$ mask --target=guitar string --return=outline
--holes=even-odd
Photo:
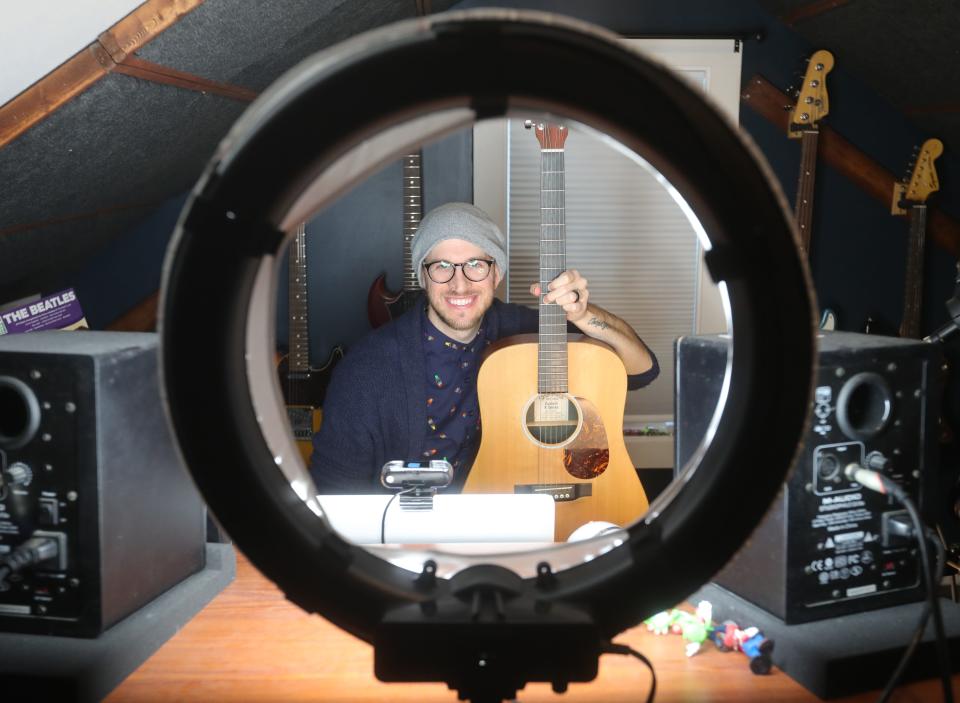
[[[562,150],[547,152],[541,149],[541,295],[545,292],[548,283],[565,269],[564,155]],[[565,396],[565,383],[567,367],[566,350],[566,339],[559,345],[555,338],[561,334],[566,335],[565,313],[557,302],[546,306],[541,300],[542,325],[541,331],[552,335],[551,341],[545,342],[541,335],[541,377],[538,383],[545,395]],[[556,446],[567,437],[568,416],[549,423],[545,428],[541,427],[541,443],[538,449],[538,470],[540,482],[546,483],[549,460],[555,458]],[[547,210],[556,216],[549,222],[544,222]],[[550,238],[546,236],[546,229],[551,226],[556,230]],[[542,365],[550,361],[548,373],[543,373]],[[544,344],[550,345],[547,349],[542,348]],[[551,257],[549,265],[546,257]]]

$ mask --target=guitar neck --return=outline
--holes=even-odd
[[[926,218],[927,208],[925,204],[914,204],[909,209],[909,227],[907,259],[904,294],[903,316],[899,332],[900,336],[906,338],[919,338],[922,301],[924,252],[925,242]]]
[[[293,245],[290,250],[288,275],[289,279],[288,298],[289,322],[288,340],[289,358],[288,364],[290,372],[304,373],[309,371],[309,343],[307,305],[307,283],[305,223],[301,223],[298,227]]]
[[[819,131],[815,128],[803,131],[801,139],[801,159],[795,210],[795,216],[798,223],[800,233],[802,250],[805,256],[809,254],[811,235],[814,192]]]
[[[404,291],[413,292],[419,290],[417,271],[414,269],[412,257],[412,240],[422,217],[422,153],[419,151],[403,156],[403,251],[404,271],[402,287]]]
[[[560,149],[541,149],[540,233],[540,289],[542,294],[546,293],[548,284],[566,269],[565,228],[565,190],[564,151]],[[561,306],[555,303],[545,304],[541,295],[539,307],[538,374],[538,389],[540,393],[567,393],[568,379],[566,315]]]

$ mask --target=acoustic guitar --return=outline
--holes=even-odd
[[[801,247],[804,255],[809,256],[811,240],[814,194],[819,137],[819,121],[829,113],[829,100],[826,85],[826,77],[834,65],[834,57],[829,51],[819,50],[813,54],[809,60],[801,88],[798,92],[797,101],[792,109],[788,127],[788,137],[801,140],[801,157],[795,208],[795,216],[801,236]],[[822,311],[820,325],[821,329],[835,329],[836,319],[833,310],[827,309]]]
[[[568,342],[566,314],[560,305],[540,299],[539,334],[505,338],[490,346],[480,367],[477,385],[483,431],[480,449],[464,485],[464,493],[546,493],[556,501],[555,540],[565,541],[576,528],[590,521],[604,521],[625,527],[646,512],[648,500],[623,441],[623,420],[626,391],[626,371],[618,355],[605,344],[588,338]],[[561,125],[536,125],[536,133],[541,149],[541,182],[540,287],[545,292],[549,283],[566,269],[565,236],[564,145],[568,130]]]
[[[289,282],[288,305],[289,314],[288,353],[280,358],[278,366],[279,380],[292,432],[304,461],[308,463],[312,448],[312,437],[319,429],[322,415],[321,407],[334,365],[343,357],[344,349],[337,345],[331,352],[326,362],[319,368],[310,367],[305,223],[300,223],[289,256]]]
[[[920,337],[920,329],[922,306],[923,272],[927,207],[926,202],[930,194],[940,189],[934,162],[943,152],[943,143],[937,139],[927,139],[921,148],[908,181],[894,183],[891,207],[891,213],[896,216],[908,215],[909,224],[904,293],[903,313],[899,333],[900,337],[915,338]]]
[[[403,214],[402,229],[404,269],[402,288],[397,294],[388,290],[386,280],[386,274],[381,274],[374,282],[369,290],[367,307],[368,319],[372,327],[376,328],[399,316],[413,305],[420,293],[418,278],[412,262],[412,241],[422,216],[422,155],[420,151],[403,156]]]

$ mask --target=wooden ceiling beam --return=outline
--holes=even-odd
[[[846,5],[851,0],[815,0],[813,1],[799,5],[786,12],[782,13],[779,18],[783,23],[789,26],[793,26],[800,22],[811,19],[825,13]]]
[[[905,113],[914,115],[933,114],[951,114],[960,112],[960,103],[955,102],[953,103],[938,103],[915,105],[908,105],[903,108]]]
[[[12,141],[35,124],[46,118],[74,97],[115,69],[119,62],[149,42],[203,2],[203,0],[148,0],[101,35],[98,40],[79,52],[34,84],[0,107],[0,148]]]
[[[898,178],[849,142],[828,126],[820,126],[819,156],[828,164],[889,210],[894,184]],[[786,140],[789,117],[787,110],[794,103],[789,97],[761,76],[755,75],[747,83],[741,96],[742,102],[781,129]],[[936,244],[954,256],[960,258],[960,223],[934,206],[929,209],[928,232]]]
[[[156,330],[158,317],[159,291],[152,294],[116,319],[107,325],[106,330],[117,331],[147,332]]]
[[[203,93],[209,93],[244,102],[251,102],[257,97],[257,93],[251,90],[237,86],[213,81],[144,60],[134,56],[129,56],[116,66],[115,72],[154,82],[178,87]]]
[[[126,211],[139,209],[149,212],[163,204],[164,200],[129,203],[100,208],[96,210],[70,214],[48,219],[18,224],[0,228],[0,237],[25,231],[43,228],[86,219],[91,219]]]

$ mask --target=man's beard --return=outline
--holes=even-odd
[[[430,306],[438,317],[449,327],[456,330],[463,330],[476,326],[482,318],[482,313],[478,318],[460,319],[450,317],[442,310],[437,308],[431,299],[429,302]]]

